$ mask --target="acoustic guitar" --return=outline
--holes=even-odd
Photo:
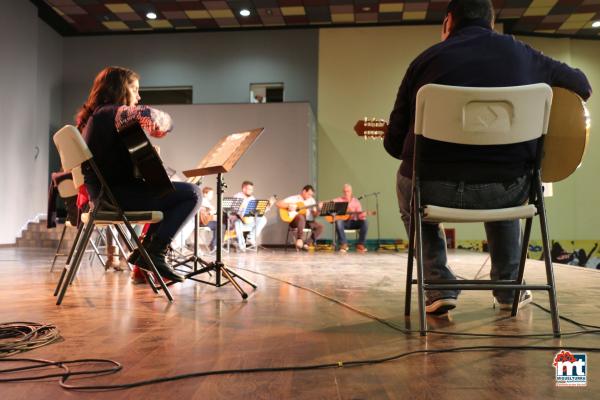
[[[345,221],[349,219],[353,216],[355,215],[359,215],[364,213],[367,216],[373,216],[377,214],[375,210],[371,211],[349,212],[345,214],[341,215],[337,215],[335,216],[335,220],[343,220]],[[328,215],[324,217],[327,222],[331,223],[334,221],[334,217],[330,215]]]
[[[553,97],[549,121],[548,131],[545,136],[541,172],[543,182],[557,182],[565,179],[569,176],[581,165],[589,137],[590,122],[589,113],[583,100],[575,93],[564,88],[552,87]],[[386,120],[373,118],[364,118],[355,124],[354,129],[357,135],[366,139],[383,138],[389,129]]]
[[[211,213],[208,209],[204,208],[200,208],[199,214],[200,222],[201,226],[206,226],[210,223],[209,222],[213,220],[214,214],[211,214]]]
[[[280,218],[283,222],[290,223],[296,216],[300,214],[302,215],[306,215],[308,209],[314,208],[318,208],[318,204],[306,205],[302,202],[296,202],[296,208],[293,212],[286,208],[280,208],[279,211]]]
[[[136,122],[119,131],[119,137],[127,149],[134,165],[141,178],[148,184],[157,195],[161,197],[175,191],[175,189],[155,148],[154,148],[140,124]]]

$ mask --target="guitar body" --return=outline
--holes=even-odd
[[[543,182],[555,182],[563,180],[572,174],[582,162],[589,137],[589,122],[587,110],[583,101],[578,95],[566,89],[553,87],[553,97],[548,129],[544,143],[544,154],[542,159],[541,172]]]
[[[335,219],[335,221],[341,220],[345,221],[349,219],[350,219],[351,215],[347,214],[343,215],[336,215],[334,220],[334,217],[330,215],[328,215],[324,217],[325,219],[328,223],[332,223]]]
[[[368,216],[376,215],[376,211],[363,211],[359,212],[352,212],[342,215],[336,215],[335,217],[335,221],[339,220],[343,220],[345,221],[349,219],[354,215],[361,214],[365,213]],[[334,217],[330,215],[328,215],[324,217],[325,219],[328,223],[332,223],[334,221]]]
[[[201,208],[199,213],[200,219],[200,224],[203,226],[207,226],[212,219],[213,218],[211,214],[208,210]]]
[[[149,141],[147,135],[138,123],[134,123],[126,128],[119,132],[119,137],[125,145],[130,155],[132,162],[139,172],[144,181],[154,190],[157,195],[161,197],[175,191],[175,189],[156,150]]]
[[[300,214],[305,216],[307,209],[312,207],[316,207],[316,205],[305,206],[303,202],[299,202],[295,204],[297,207],[295,211],[289,211],[288,209],[280,208],[279,210],[279,214],[282,221],[288,223],[292,222],[295,217]]]

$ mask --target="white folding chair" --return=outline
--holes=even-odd
[[[82,229],[74,247],[68,263],[63,269],[54,293],[57,297],[57,305],[61,304],[68,288],[72,282],[81,262],[82,257],[95,225],[99,224],[106,225],[115,225],[126,239],[125,232],[119,229],[119,224],[124,224],[138,248],[141,255],[149,266],[169,302],[173,300],[170,292],[130,223],[156,223],[162,220],[162,212],[154,211],[124,211],[118,203],[111,190],[97,166],[90,151],[78,130],[74,126],[66,125],[55,134],[53,139],[58,151],[64,171],[73,171],[75,185],[83,183],[83,175],[81,171],[82,164],[86,163],[94,172],[101,186],[98,199],[89,212],[81,214]],[[147,279],[155,294],[159,290],[150,274],[147,274]]]
[[[556,337],[560,337],[560,327],[552,262],[549,256],[545,256],[546,284],[531,285],[522,282],[533,217],[539,216],[543,245],[545,254],[550,254],[547,224],[543,195],[540,169],[544,138],[547,131],[552,99],[552,90],[547,84],[536,84],[523,86],[488,88],[456,87],[433,84],[427,84],[418,91],[416,102],[414,162],[412,183],[411,220],[409,232],[409,248],[405,306],[405,315],[410,315],[411,290],[412,284],[417,283],[421,335],[426,335],[427,331],[425,308],[425,290],[474,290],[511,289],[516,291],[511,316],[517,315],[520,290],[545,290],[549,294],[553,331]],[[537,139],[537,154],[531,173],[531,188],[528,202],[522,206],[499,209],[472,210],[443,207],[421,203],[421,172],[428,165],[420,158],[424,138],[450,143],[474,145],[502,145],[523,142]],[[517,280],[443,280],[429,281],[424,279],[422,236],[422,222],[490,222],[517,219],[526,219]],[[417,280],[412,280],[414,255],[417,262]]]

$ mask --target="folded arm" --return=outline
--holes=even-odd
[[[157,138],[161,138],[171,131],[173,127],[173,123],[170,115],[157,109],[142,105],[132,106],[119,106],[116,114],[115,123],[118,131],[137,121],[147,134]]]

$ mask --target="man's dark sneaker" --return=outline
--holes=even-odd
[[[518,308],[519,309],[533,301],[533,297],[530,290],[522,290],[520,293],[520,297],[519,301]],[[513,303],[513,299],[499,299],[496,297],[494,297],[494,307],[498,305],[500,310],[512,310]]]
[[[426,311],[428,314],[441,315],[446,314],[450,310],[455,309],[457,300],[455,297],[448,297],[446,298],[442,298],[433,300],[427,299],[426,302]]]

